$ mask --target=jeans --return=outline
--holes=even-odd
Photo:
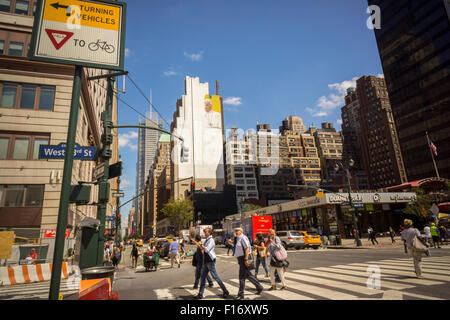
[[[205,289],[206,279],[208,275],[209,271],[210,272],[212,276],[216,281],[218,283],[224,294],[229,294],[229,293],[222,281],[219,277],[216,270],[215,266],[215,262],[205,262],[202,267],[201,272],[201,280],[199,293],[198,295],[203,298],[203,294]]]
[[[261,263],[263,267],[266,273],[266,274],[270,272],[269,271],[266,263],[266,259],[265,257],[261,257],[257,256],[256,258],[255,269],[255,275],[259,274],[258,273],[259,267]]]
[[[240,256],[242,257],[238,257],[239,269],[239,289],[238,296],[243,297],[244,297],[245,283],[246,279],[247,279],[253,284],[254,284],[257,290],[262,291],[263,289],[262,285],[259,282],[251,272],[245,265],[245,261],[244,256]]]
[[[201,274],[202,268],[203,265],[198,263],[196,267],[195,274],[195,278],[194,287],[198,287],[199,282],[201,278]],[[208,273],[206,278],[210,286],[211,284],[212,286],[213,282],[209,274],[210,273]]]

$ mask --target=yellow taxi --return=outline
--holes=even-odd
[[[300,232],[303,236],[304,240],[304,244],[307,248],[309,247],[314,249],[318,249],[321,245],[322,243],[321,236],[314,232],[309,232],[309,233],[305,231],[300,231]]]
[[[167,235],[166,240],[170,243],[175,240],[176,240],[176,238],[172,236],[168,236]]]
[[[141,239],[139,239],[135,241],[136,246],[142,247],[143,245],[143,240]]]

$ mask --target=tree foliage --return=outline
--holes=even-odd
[[[429,211],[432,205],[432,201],[429,196],[425,193],[423,189],[419,188],[418,188],[414,190],[417,195],[417,199],[415,202],[411,203],[408,204],[403,211],[404,213],[412,215],[416,215],[416,216],[425,218],[430,216],[430,211]],[[425,211],[425,216],[424,214]]]
[[[162,213],[169,219],[170,223],[174,226],[179,230],[186,225],[193,219],[194,215],[194,210],[193,206],[192,201],[188,199],[184,199],[176,200],[174,198],[170,198],[170,200],[163,206]]]
[[[262,207],[258,205],[250,204],[247,203],[243,205],[243,212],[246,212],[254,210],[261,208]]]

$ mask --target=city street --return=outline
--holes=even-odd
[[[329,300],[377,299],[392,300],[437,299],[450,299],[450,246],[445,246],[441,249],[431,249],[431,257],[423,257],[424,280],[415,277],[412,261],[403,251],[401,245],[393,248],[374,248],[336,250],[332,249],[306,250],[289,250],[289,258],[290,266],[286,275],[288,290],[267,291],[270,286],[270,279],[264,277],[264,271],[260,265],[259,278],[265,290],[260,296],[256,296],[254,287],[247,281],[245,294],[247,300]],[[157,272],[145,272],[141,261],[136,271],[131,268],[128,255],[116,275],[113,290],[118,291],[120,300],[147,300],[164,299],[191,300],[199,291],[193,289],[194,269],[189,260],[182,264],[180,269],[175,265],[172,270],[168,261],[163,261]],[[215,249],[218,257],[216,267],[219,275],[230,292],[233,300],[238,290],[238,265],[235,258],[227,255],[227,249],[220,247]],[[367,288],[367,281],[374,267],[379,267],[381,272],[380,288]],[[206,288],[204,300],[213,299],[221,299],[221,291],[216,282],[213,288]]]

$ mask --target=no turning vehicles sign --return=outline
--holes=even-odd
[[[29,55],[30,59],[59,63],[118,70],[123,70],[124,49],[125,19],[126,4],[121,2],[66,0],[40,0],[34,25],[31,45]]]

